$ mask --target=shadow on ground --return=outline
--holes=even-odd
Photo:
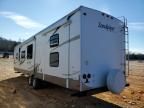
[[[41,108],[97,108],[95,107],[102,108],[119,108],[121,107],[108,102],[95,97],[90,96],[86,96],[82,97],[71,96],[75,91],[70,90],[48,83],[43,83],[42,89],[35,90],[30,86],[28,84],[28,78],[27,78],[23,76],[18,76],[20,77],[17,77],[1,81],[0,84],[0,108]]]

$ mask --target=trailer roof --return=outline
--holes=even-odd
[[[62,20],[69,17],[70,16],[71,16],[82,8],[85,8],[90,9],[95,11],[102,12],[91,8],[90,8],[83,6],[79,6],[79,7],[71,12],[60,19],[58,20],[54,23],[53,23],[39,32],[34,35],[20,44],[18,45],[21,46],[25,44],[30,42],[35,39],[35,37],[41,33],[42,33],[47,30],[49,29],[52,30],[50,28],[57,23]],[[121,21],[121,20],[112,16],[114,18],[120,21]],[[102,13],[104,13],[103,11]],[[105,14],[107,14],[106,12]],[[111,16],[111,15],[110,14],[110,16]]]

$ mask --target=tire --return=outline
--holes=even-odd
[[[31,87],[33,83],[33,76],[29,76],[28,81],[28,83]]]
[[[39,79],[35,78],[33,78],[33,82],[32,83],[33,89],[38,89],[39,87]]]

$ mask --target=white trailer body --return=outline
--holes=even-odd
[[[64,87],[76,90],[83,91],[103,87],[107,87],[107,80],[108,74],[112,72],[124,74],[125,70],[125,42],[124,27],[124,23],[118,19],[112,16],[102,12],[81,6],[77,9],[72,12],[56,22],[45,29],[41,31],[29,39],[17,46],[16,47],[14,53],[15,58],[15,62],[14,66],[15,70],[20,71],[26,73],[30,75],[34,75],[34,77],[54,83]],[[125,82],[122,77],[119,82]]]

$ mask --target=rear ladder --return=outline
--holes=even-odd
[[[125,64],[124,62],[125,68],[125,72],[126,70],[125,74],[128,78],[129,74],[129,33],[127,24],[127,20],[124,16],[124,29],[125,43]]]
[[[124,33],[125,42],[124,40],[125,48],[121,50],[124,50],[125,52],[124,59],[124,63],[121,64],[124,65],[125,75],[127,78],[129,75],[129,33],[127,23],[127,19],[123,16],[117,18],[120,19],[122,18],[123,22],[123,25],[122,30]]]

